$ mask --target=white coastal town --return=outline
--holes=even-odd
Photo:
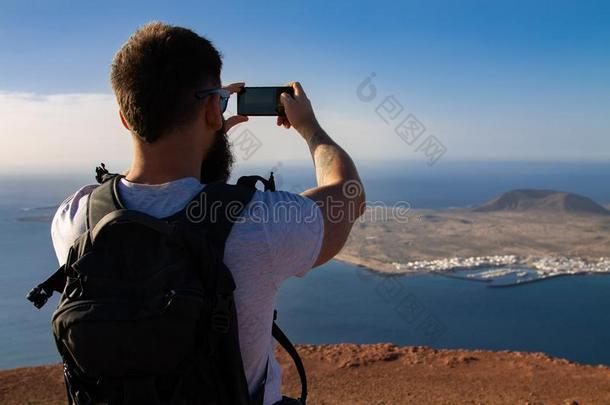
[[[453,273],[471,270],[484,270],[460,275],[461,277],[484,281],[489,281],[510,275],[515,275],[514,284],[550,278],[558,276],[584,274],[597,274],[610,273],[610,257],[600,257],[596,259],[590,259],[563,257],[547,257],[504,255],[497,255],[493,256],[458,257],[425,261],[415,261],[404,263],[392,262],[396,273],[434,272]]]

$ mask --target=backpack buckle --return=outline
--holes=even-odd
[[[224,334],[228,332],[229,331],[230,321],[229,317],[225,314],[213,314],[212,317],[212,328],[215,332]]]
[[[175,297],[176,293],[176,291],[172,289],[167,292],[164,297],[161,311],[165,311],[172,305],[174,297]]]
[[[42,308],[46,303],[51,296],[53,291],[47,293],[47,290],[40,286],[36,286],[27,294],[26,298],[33,303],[34,306],[38,309]]]
[[[86,282],[87,276],[79,274],[75,277],[69,277],[66,284],[65,291],[65,295],[68,300],[78,299],[83,296],[84,289],[83,282]]]
[[[220,333],[224,334],[228,332],[230,327],[230,312],[232,300],[230,296],[221,294],[217,294],[217,299],[212,313],[211,322],[211,327],[214,332]]]

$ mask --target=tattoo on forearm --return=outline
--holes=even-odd
[[[329,136],[327,134],[323,129],[320,129],[314,133],[308,140],[307,142],[312,153],[313,153],[316,147],[323,144],[328,143],[333,143]]]
[[[314,159],[317,180],[319,184],[323,184],[326,180],[327,177],[333,170],[336,158],[342,151],[340,147],[334,143],[324,130],[320,129],[312,135],[308,142],[312,154]]]
[[[316,176],[319,183],[324,183],[326,180],[326,178],[331,171],[335,160],[337,155],[337,150],[333,151],[323,150],[320,157],[316,160],[315,164],[316,168]]]

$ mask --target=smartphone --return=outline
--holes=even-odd
[[[294,96],[294,91],[292,87],[285,87],[245,87],[237,94],[237,112],[239,115],[254,116],[285,116],[284,109],[280,101],[280,94],[284,92]]]

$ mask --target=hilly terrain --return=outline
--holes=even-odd
[[[584,196],[572,193],[552,190],[532,189],[520,189],[507,192],[477,207],[472,211],[479,212],[488,212],[511,211],[515,212],[540,211],[547,213],[560,213],[594,215],[610,215],[610,211],[601,205]]]
[[[587,197],[571,193],[547,190],[522,190],[509,191],[475,208],[463,208],[439,210],[411,208],[397,216],[392,208],[377,210],[369,208],[363,217],[355,224],[347,244],[337,258],[383,272],[397,273],[394,263],[406,263],[421,260],[433,260],[458,257],[473,257],[503,255],[580,258],[593,261],[610,256],[610,211]]]

